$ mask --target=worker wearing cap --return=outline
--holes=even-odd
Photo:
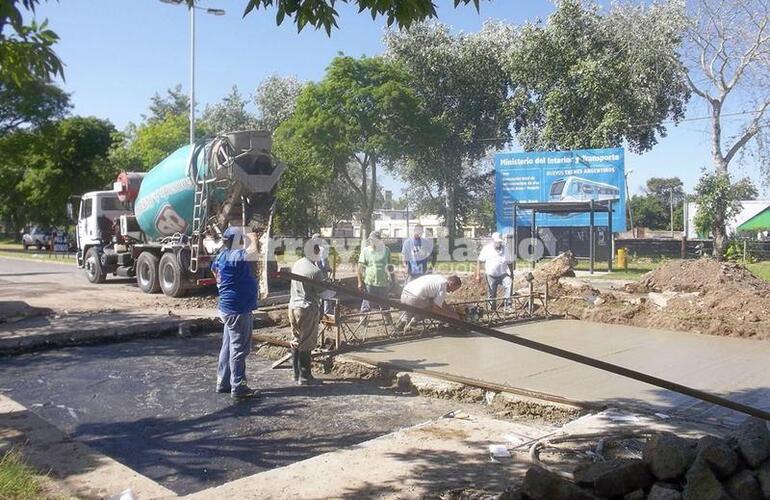
[[[387,298],[390,287],[391,278],[389,270],[391,255],[389,250],[382,240],[378,231],[372,231],[365,245],[360,251],[357,271],[358,289],[375,296]],[[368,300],[362,300],[361,313],[369,312],[372,308]],[[384,320],[389,323],[391,318],[389,314],[386,314]],[[361,322],[365,324],[367,316],[363,316]]]
[[[292,333],[291,345],[294,374],[294,381],[299,385],[309,384],[315,381],[311,373],[311,352],[316,347],[318,336],[319,312],[319,305],[323,288],[314,285],[292,280],[290,286],[290,298],[288,306],[288,315]],[[292,266],[291,273],[313,280],[320,281],[326,279],[323,271],[317,267],[316,263],[306,257],[302,257]]]
[[[329,253],[324,241],[319,233],[314,233],[311,238],[312,250],[312,255],[310,258],[318,268],[322,271],[324,280],[328,278],[332,270],[329,260]],[[330,300],[323,300],[323,313],[327,315],[334,315],[334,303]],[[335,297],[335,293],[326,289],[320,296],[324,299],[331,299]]]
[[[257,306],[257,283],[253,265],[257,251],[257,239],[255,233],[244,234],[238,227],[229,227],[224,231],[222,240],[223,246],[211,264],[211,269],[216,279],[219,296],[219,315],[224,325],[222,345],[219,356],[216,391],[220,393],[230,392],[232,398],[238,400],[254,396],[255,392],[247,385],[246,370],[246,358],[250,351],[253,322],[253,311]]]
[[[426,240],[422,239],[423,231],[423,226],[417,223],[414,228],[413,236],[404,240],[402,247],[402,260],[406,273],[406,281],[407,283],[429,272],[428,265],[432,249],[432,242],[430,239]]]
[[[429,274],[413,279],[404,286],[400,299],[401,303],[455,319],[459,319],[457,312],[450,306],[445,303],[446,295],[457,290],[461,287],[461,279],[455,275],[445,277],[439,274]],[[394,328],[398,331],[403,329],[405,333],[414,315],[410,312],[404,312]]]
[[[475,277],[477,281],[481,281],[480,272],[481,265],[483,262],[487,286],[488,298],[490,301],[490,307],[494,310],[497,305],[496,300],[498,287],[502,286],[504,294],[504,303],[506,307],[510,306],[512,282],[511,258],[507,248],[499,232],[492,233],[492,241],[485,245],[482,249],[477,260]]]

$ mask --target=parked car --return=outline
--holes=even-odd
[[[51,232],[49,229],[38,226],[33,226],[30,230],[22,235],[22,243],[24,250],[28,250],[31,247],[35,247],[39,250],[45,248],[49,248],[51,244]]]

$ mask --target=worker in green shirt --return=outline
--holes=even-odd
[[[390,287],[390,274],[389,270],[391,255],[389,250],[382,240],[378,231],[372,231],[367,239],[366,244],[361,250],[358,263],[357,274],[359,290],[364,291],[375,296],[387,298]],[[371,304],[366,300],[362,300],[361,312],[371,312]],[[386,312],[384,319],[388,325],[391,321],[390,314]],[[366,316],[363,316],[361,323],[366,323]]]

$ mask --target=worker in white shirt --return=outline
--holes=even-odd
[[[413,236],[405,239],[402,245],[402,260],[405,272],[407,283],[430,272],[428,266],[432,251],[433,245],[431,240],[422,238],[423,232],[423,226],[419,223],[414,226]]]
[[[507,248],[499,232],[492,233],[492,241],[484,246],[481,251],[477,260],[475,277],[477,282],[481,281],[480,269],[483,262],[487,285],[488,297],[492,310],[496,310],[497,304],[496,300],[498,288],[502,286],[504,294],[504,307],[510,307],[511,300],[513,271],[511,258]]]
[[[454,275],[447,277],[437,274],[427,274],[412,280],[404,286],[400,299],[401,303],[422,309],[454,319],[459,319],[457,312],[450,306],[445,303],[446,295],[460,288],[461,284],[460,278]],[[398,331],[408,327],[414,315],[408,312],[404,312],[394,328]]]

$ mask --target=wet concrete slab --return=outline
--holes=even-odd
[[[433,337],[377,347],[363,348],[355,353],[361,358],[376,362],[388,362],[405,368],[430,370],[565,398],[577,402],[613,406],[626,406],[685,416],[689,418],[718,420],[728,425],[734,425],[745,417],[741,414],[643,383],[482,335],[444,334]],[[770,342],[722,337],[568,320],[551,320],[498,328],[505,332],[552,345],[733,399],[766,410],[770,410]]]
[[[458,407],[454,402],[398,395],[365,382],[333,381],[318,387],[296,387],[285,370],[270,370],[270,361],[253,356],[247,360],[251,384],[262,392],[260,399],[236,404],[226,395],[213,393],[219,334],[198,337],[142,339],[119,343],[73,347],[0,358],[0,391],[77,440],[105,454],[179,494],[187,494],[375,438],[399,428],[434,419]]]

